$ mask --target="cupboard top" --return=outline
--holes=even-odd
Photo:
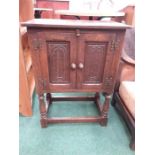
[[[21,25],[24,26],[30,27],[43,28],[83,28],[90,29],[88,28],[95,29],[126,29],[131,27],[131,26],[121,23],[110,21],[98,21],[82,20],[72,20],[56,19],[34,19],[25,22],[21,22]]]

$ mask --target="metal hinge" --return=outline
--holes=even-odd
[[[78,29],[76,29],[76,36],[79,37],[80,35],[80,30]]]
[[[111,86],[113,83],[113,77],[111,76],[109,76],[105,78],[104,85],[107,86]]]
[[[113,40],[111,41],[111,45],[110,50],[113,51],[117,50],[119,48],[120,40],[118,38],[117,40]]]
[[[34,39],[32,43],[33,49],[36,50],[40,49],[42,45],[41,40],[35,39]]]

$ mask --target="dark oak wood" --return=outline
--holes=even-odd
[[[40,118],[41,127],[43,128],[47,127],[47,111],[46,106],[44,102],[44,98],[43,94],[39,94],[39,104],[40,114],[41,120]]]
[[[50,123],[79,123],[94,122],[100,122],[105,118],[101,117],[71,117],[59,118],[61,117],[57,118],[56,117],[54,118],[47,119],[47,122]]]
[[[95,101],[95,98],[93,97],[80,97],[76,98],[78,97],[76,96],[72,97],[56,97],[52,98],[52,101],[91,101]],[[73,102],[73,103],[74,103],[75,102]]]
[[[39,96],[40,109],[41,119],[41,126],[46,128],[48,123],[69,122],[98,122],[105,127],[107,124],[110,99],[114,86],[119,63],[124,36],[125,31],[128,26],[120,23],[112,22],[103,22],[85,21],[79,20],[75,21],[71,20],[44,20],[38,19],[22,23],[22,25],[28,27],[28,31],[30,47],[32,50],[32,56],[35,76],[36,82],[36,89]],[[99,117],[84,117],[74,118],[70,117],[66,118],[48,118],[47,115],[50,104],[54,102],[61,101],[94,101],[99,111]],[[49,94],[58,92],[96,92],[95,96],[91,97],[54,97]],[[105,100],[102,106],[100,102],[99,93],[101,92],[105,96]],[[44,93],[46,93],[46,97],[44,100]]]
[[[96,29],[100,30],[107,29],[112,30],[112,29],[116,30],[117,29],[124,30],[128,28],[131,28],[131,26],[125,24],[112,21],[107,22],[101,21],[96,21],[80,20],[73,20],[57,19],[33,19],[31,20],[26,22],[22,22],[21,25],[26,26],[30,28],[30,27],[41,28],[63,28],[67,29],[72,28],[81,28],[92,29]]]

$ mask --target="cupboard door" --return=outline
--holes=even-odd
[[[80,47],[78,51],[78,70],[77,74],[78,78],[78,88],[81,89],[99,91],[107,89],[106,82],[109,82],[109,85],[111,88],[113,81],[112,69],[116,69],[111,67],[114,60],[115,51],[112,51],[112,44],[117,35],[113,32],[105,31],[106,32],[99,31],[93,32],[81,32],[79,41],[79,45]],[[104,80],[107,79],[108,77],[108,80]]]
[[[47,90],[57,92],[62,92],[63,90],[67,90],[72,89],[75,87],[76,77],[76,63],[75,65],[76,59],[76,48],[75,44],[76,44],[75,38],[75,34],[70,32],[62,31],[55,31],[49,30],[45,31],[45,30],[42,32],[38,32],[39,38],[41,39],[40,43],[42,47],[40,49],[41,56],[40,59],[41,59],[42,75],[44,80],[45,90]]]

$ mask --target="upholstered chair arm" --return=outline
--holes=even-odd
[[[125,63],[127,63],[129,65],[135,66],[135,60],[130,57],[124,52],[123,53],[121,57],[121,60]]]

